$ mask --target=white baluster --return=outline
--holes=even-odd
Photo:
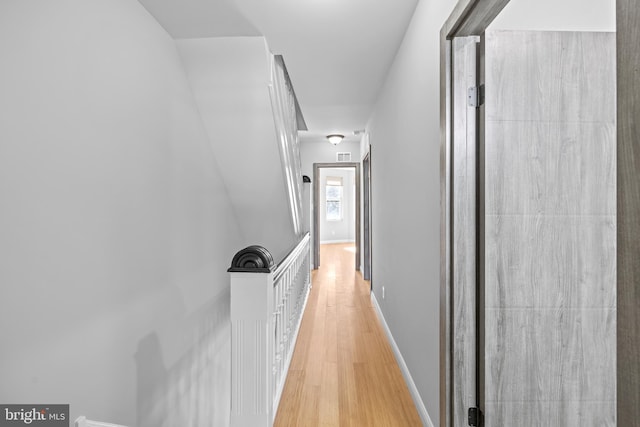
[[[262,269],[269,272],[259,272],[235,271],[231,268],[232,375],[232,399],[231,427],[250,426],[254,427],[271,426],[280,399],[309,291],[310,266],[309,235],[307,234],[300,243],[275,270]]]

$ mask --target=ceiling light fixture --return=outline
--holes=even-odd
[[[332,145],[337,145],[341,142],[344,137],[344,135],[338,134],[330,134],[332,135],[327,135],[326,137]]]

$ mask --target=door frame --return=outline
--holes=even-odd
[[[637,388],[637,382],[640,375],[640,359],[637,355],[640,348],[640,316],[637,309],[640,299],[636,291],[640,277],[635,267],[640,250],[638,245],[629,244],[628,240],[636,239],[640,229],[640,202],[638,198],[638,172],[634,165],[638,157],[637,142],[640,126],[635,119],[640,108],[637,103],[638,93],[628,89],[640,83],[636,68],[640,62],[640,49],[637,44],[637,24],[640,20],[640,11],[632,0],[616,0],[616,50],[626,54],[617,56],[616,71],[617,77],[617,186],[616,191],[618,211],[617,227],[617,293],[618,297],[617,348],[617,422],[636,420],[640,417],[639,394]],[[452,295],[456,290],[452,288],[453,268],[453,240],[455,232],[452,228],[452,190],[453,166],[451,153],[453,116],[452,93],[453,74],[452,51],[452,40],[457,37],[480,36],[510,0],[459,0],[440,32],[440,187],[441,193],[440,262],[440,427],[452,427],[452,399],[457,373],[452,369],[453,319]],[[481,127],[484,121],[482,108],[478,122]],[[482,141],[480,137],[480,157]]]
[[[478,185],[477,202],[480,210],[476,214],[476,220],[466,232],[475,233],[476,246],[475,251],[476,276],[475,293],[454,288],[455,262],[454,243],[457,231],[453,229],[454,200],[454,175],[459,173],[454,167],[453,151],[452,146],[454,139],[453,133],[454,115],[463,112],[453,102],[454,72],[453,49],[453,40],[460,37],[481,36],[494,19],[511,0],[459,0],[440,32],[440,191],[441,195],[440,242],[440,427],[454,427],[454,393],[461,391],[456,389],[454,385],[463,383],[461,373],[453,367],[456,355],[454,343],[454,319],[455,309],[453,296],[457,293],[463,294],[465,298],[470,298],[476,307],[482,303],[483,275],[482,267],[483,251],[483,216],[480,214],[484,197],[481,193],[483,178],[482,174],[483,150],[482,132],[478,132],[477,145],[477,159],[478,163],[475,179]],[[481,310],[476,310],[475,340],[476,352],[476,360],[482,357],[482,345]],[[477,406],[481,407],[482,397],[483,369],[476,369],[475,389],[462,391],[476,396]],[[475,129],[482,127],[484,120],[484,108],[479,108]],[[478,80],[482,81],[482,66],[480,62]],[[457,304],[462,300],[458,297]]]
[[[636,119],[640,114],[640,94],[638,90],[640,86],[640,48],[637,43],[638,25],[640,21],[640,12],[636,0],[616,0],[616,23],[617,125],[617,219],[616,223],[617,237],[616,247],[617,279],[617,344],[616,355],[617,419],[618,425],[633,425],[640,417],[640,392],[637,387],[640,380],[640,294],[640,276],[637,261],[640,256],[640,246],[636,243],[640,232],[640,173],[637,167],[640,159],[640,146],[637,139],[640,134],[640,122]]]
[[[327,168],[355,168],[355,175],[356,195],[355,206],[356,210],[355,215],[355,236],[356,240],[355,267],[356,273],[360,268],[360,247],[361,237],[360,233],[361,215],[361,193],[360,170],[360,163],[356,162],[335,162],[333,163],[313,163],[313,169],[314,171],[313,186],[313,261],[314,269],[318,269],[320,265],[320,213],[319,209],[320,203],[320,169]]]
[[[363,193],[363,276],[364,280],[368,280],[371,281],[372,271],[372,222],[371,183],[372,179],[371,174],[371,148],[369,145],[369,149],[362,161]]]

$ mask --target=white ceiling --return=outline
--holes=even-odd
[[[139,0],[173,38],[192,38],[230,36],[249,36],[264,35],[273,53],[283,55],[309,130],[303,140],[319,140],[329,133],[342,133],[352,140],[359,140],[352,131],[364,129],[378,92],[397,50],[418,0]]]

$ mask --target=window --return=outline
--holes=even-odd
[[[326,184],[326,221],[338,221],[342,220],[342,205],[343,191],[342,178],[338,177],[327,177]]]

